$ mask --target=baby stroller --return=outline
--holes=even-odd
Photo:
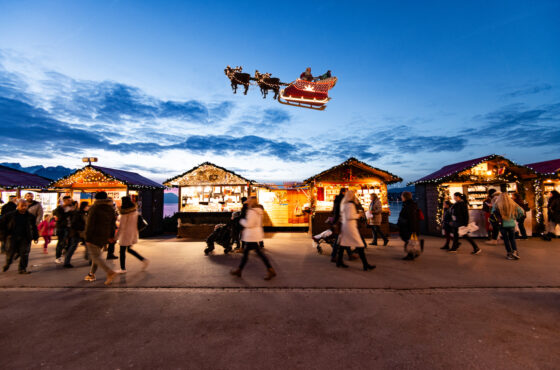
[[[333,230],[329,228],[321,233],[318,234],[313,236],[312,238],[319,254],[322,254],[323,250],[322,245],[326,243],[332,247],[334,246],[337,240],[337,236],[338,235],[334,234]]]
[[[224,247],[224,254],[227,254],[232,251],[232,236],[233,222],[230,221],[226,224],[219,224],[215,226],[213,231],[206,240],[207,247],[203,252],[207,256],[215,249],[214,242]]]

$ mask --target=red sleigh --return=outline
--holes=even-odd
[[[318,110],[323,110],[326,108],[326,104],[330,99],[328,96],[328,91],[335,86],[337,80],[336,76],[314,82],[311,82],[299,79],[288,85],[285,89],[281,90],[278,98],[278,102],[288,105]]]

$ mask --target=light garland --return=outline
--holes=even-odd
[[[535,219],[538,225],[538,229],[543,231],[545,230],[544,219],[544,211],[543,213],[544,199],[542,179],[535,179],[533,182],[533,187],[535,194]]]
[[[449,189],[449,185],[439,184],[438,185],[436,189],[437,191],[437,202],[436,219],[436,223],[439,228],[443,227],[442,226],[443,210],[443,205],[445,201],[448,197]]]
[[[54,181],[48,187],[57,188],[72,188],[75,184],[87,186],[87,185],[91,186],[95,184],[99,184],[98,188],[106,188],[125,187],[129,189],[142,190],[140,189],[151,190],[162,189],[162,187],[144,185],[130,184],[127,181],[118,179],[98,169],[89,165],[69,175]]]

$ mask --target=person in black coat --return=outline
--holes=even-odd
[[[16,210],[6,215],[2,218],[1,227],[2,232],[6,239],[7,247],[6,263],[3,268],[3,272],[8,270],[16,255],[19,255],[19,274],[28,274],[27,268],[30,249],[32,241],[38,242],[39,236],[35,216],[28,212],[28,202],[24,200],[18,201]]]
[[[469,225],[469,218],[468,205],[466,201],[466,197],[462,193],[456,192],[454,195],[455,203],[451,210],[452,219],[451,223],[453,236],[453,247],[447,252],[455,253],[460,246],[459,239],[459,228],[465,226]],[[477,255],[481,253],[481,249],[477,246],[473,239],[467,233],[462,237],[465,239],[473,246],[473,250],[472,254]]]
[[[348,189],[346,188],[341,188],[338,195],[334,197],[333,206],[332,220],[333,230],[333,236],[335,241],[332,246],[331,262],[336,263],[337,261],[338,251],[339,247],[338,242],[338,236],[340,232],[341,222],[341,204],[344,197]],[[354,259],[351,249],[347,247],[344,247],[348,255],[348,259]]]
[[[556,237],[555,231],[557,226],[560,225],[560,193],[553,189],[550,193],[547,205],[548,211],[548,232],[545,236],[545,240],[551,241],[550,240]]]
[[[63,250],[67,249],[71,222],[72,210],[73,212],[72,205],[73,201],[71,197],[67,195],[63,197],[63,203],[56,208],[53,212],[53,214],[56,218],[56,233],[58,241],[57,241],[55,257],[55,263],[63,263],[63,257],[62,259]]]
[[[403,205],[397,223],[399,230],[399,234],[404,243],[405,250],[413,234],[419,235],[418,205],[412,200],[412,193],[406,191],[401,194]],[[409,253],[402,259],[407,260],[413,260],[418,256]],[[423,250],[423,239],[422,242],[421,240]]]
[[[2,206],[1,211],[0,218],[16,210],[17,206],[16,204],[17,202],[17,196],[13,195],[9,195],[9,201],[5,204]],[[3,236],[0,241],[1,245],[1,253],[5,253],[6,251],[6,244]]]
[[[442,226],[446,240],[446,242],[443,247],[439,248],[445,250],[451,249],[449,245],[451,241],[452,225],[451,227],[452,217],[452,213],[451,209],[453,204],[448,200],[446,200],[443,205],[443,211]]]

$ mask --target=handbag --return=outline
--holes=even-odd
[[[479,228],[476,224],[475,222],[471,222],[466,226],[462,226],[458,228],[458,235],[461,237],[471,232],[474,232],[478,230]]]
[[[422,251],[420,242],[416,233],[412,233],[410,240],[408,242],[405,247],[405,251],[407,254],[411,254],[415,256],[419,256],[420,255]]]
[[[137,223],[137,228],[139,232],[140,232],[147,228],[148,224],[148,223],[139,213]]]

